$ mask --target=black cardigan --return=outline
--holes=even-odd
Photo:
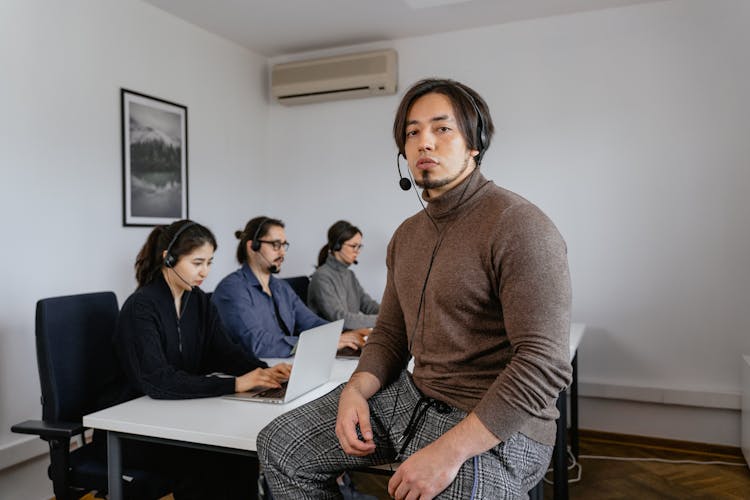
[[[145,394],[158,399],[183,399],[218,396],[235,392],[235,378],[209,375],[216,372],[237,376],[242,375],[259,367],[267,367],[266,363],[248,354],[239,346],[233,343],[225,332],[216,309],[203,291],[196,287],[192,292],[183,294],[182,301],[183,313],[178,322],[173,296],[163,276],[159,275],[152,283],[140,288],[127,299],[119,314],[114,342],[116,351],[135,396]]]

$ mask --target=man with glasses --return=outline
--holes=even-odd
[[[287,282],[272,275],[279,273],[289,247],[283,221],[262,216],[251,219],[242,231],[236,231],[235,235],[239,240],[236,257],[241,267],[224,278],[215,289],[212,299],[230,336],[242,345],[247,352],[259,357],[287,357],[291,355],[301,332],[328,322],[309,310]],[[358,350],[363,343],[362,332],[344,332],[339,341],[339,349],[347,347]]]

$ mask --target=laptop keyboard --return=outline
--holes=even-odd
[[[279,398],[283,398],[286,393],[288,382],[283,382],[281,388],[273,388],[260,392],[257,396],[265,398],[273,398],[271,399]]]

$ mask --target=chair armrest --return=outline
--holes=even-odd
[[[37,435],[44,440],[70,438],[83,432],[85,427],[79,422],[50,422],[38,420],[28,420],[11,426],[11,431],[17,433]]]

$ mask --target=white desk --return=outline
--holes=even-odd
[[[84,416],[83,426],[107,431],[109,499],[122,500],[122,469],[120,445],[121,439],[129,439],[162,442],[174,445],[247,455],[256,455],[256,439],[261,429],[279,415],[324,395],[347,380],[356,367],[357,360],[336,360],[330,382],[286,404],[257,403],[224,399],[220,397],[184,400],[156,400],[145,396]],[[280,360],[267,360],[272,363]]]
[[[279,415],[324,395],[349,378],[357,364],[357,360],[336,360],[330,382],[284,405],[238,401],[219,398],[209,398],[186,400],[155,400],[146,396],[84,416],[83,426],[107,431],[109,490],[109,499],[122,500],[122,470],[120,444],[121,439],[129,439],[162,442],[174,445],[207,449],[229,453],[256,455],[256,438],[262,428]],[[572,324],[570,338],[571,359],[575,360],[575,353],[585,330],[585,325]],[[565,483],[567,495],[567,477]],[[559,399],[565,400],[564,394]],[[576,379],[574,370],[574,384]]]

